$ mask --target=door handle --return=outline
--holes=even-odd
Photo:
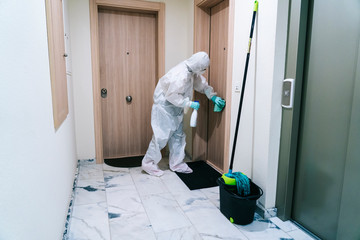
[[[107,96],[107,89],[106,88],[102,88],[101,91],[101,96],[102,98],[106,98]]]
[[[295,83],[295,79],[287,79],[283,80],[282,105],[283,108],[287,108],[289,109],[293,108],[294,97],[295,91],[294,93]]]

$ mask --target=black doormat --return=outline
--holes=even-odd
[[[141,166],[141,162],[144,156],[135,156],[133,157],[118,158],[110,159],[104,159],[105,164],[106,164],[113,167],[129,168],[133,167],[137,167]]]
[[[187,185],[190,190],[213,187],[218,185],[216,181],[220,176],[221,178],[221,174],[214,169],[205,162],[203,161],[196,161],[194,162],[187,162],[188,166],[193,170],[193,172],[189,174],[180,173],[176,172],[176,173],[183,182]]]

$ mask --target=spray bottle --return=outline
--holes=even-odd
[[[190,127],[196,127],[197,119],[197,117],[198,113],[196,109],[194,109],[191,116],[190,121]],[[199,101],[194,101],[197,102]]]

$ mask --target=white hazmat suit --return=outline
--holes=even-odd
[[[183,131],[183,120],[184,112],[191,106],[192,102],[193,90],[195,90],[206,95],[210,100],[216,94],[211,86],[209,86],[206,80],[201,74],[204,73],[210,62],[208,55],[204,52],[199,52],[174,67],[160,79],[155,89],[153,98],[154,102],[151,114],[151,123],[153,135],[147,151],[142,161],[142,169],[150,175],[160,176],[164,173],[159,168],[157,164],[162,159],[161,150],[169,143],[169,164],[172,171],[187,173],[193,172],[184,161],[185,155],[185,134]]]

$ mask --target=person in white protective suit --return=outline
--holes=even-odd
[[[185,157],[185,134],[183,131],[183,118],[185,112],[190,108],[198,110],[201,104],[192,101],[193,89],[206,95],[208,99],[212,100],[218,109],[222,109],[225,105],[225,101],[216,95],[212,87],[208,85],[207,81],[202,75],[209,66],[210,60],[207,53],[203,52],[199,52],[194,54],[188,59],[174,67],[160,79],[155,89],[153,98],[154,102],[151,114],[151,123],[153,135],[147,151],[142,161],[142,169],[150,175],[160,176],[164,173],[157,165],[162,158],[161,151],[168,142],[169,146],[169,164],[172,171],[187,173],[191,173],[192,169],[183,161]]]

